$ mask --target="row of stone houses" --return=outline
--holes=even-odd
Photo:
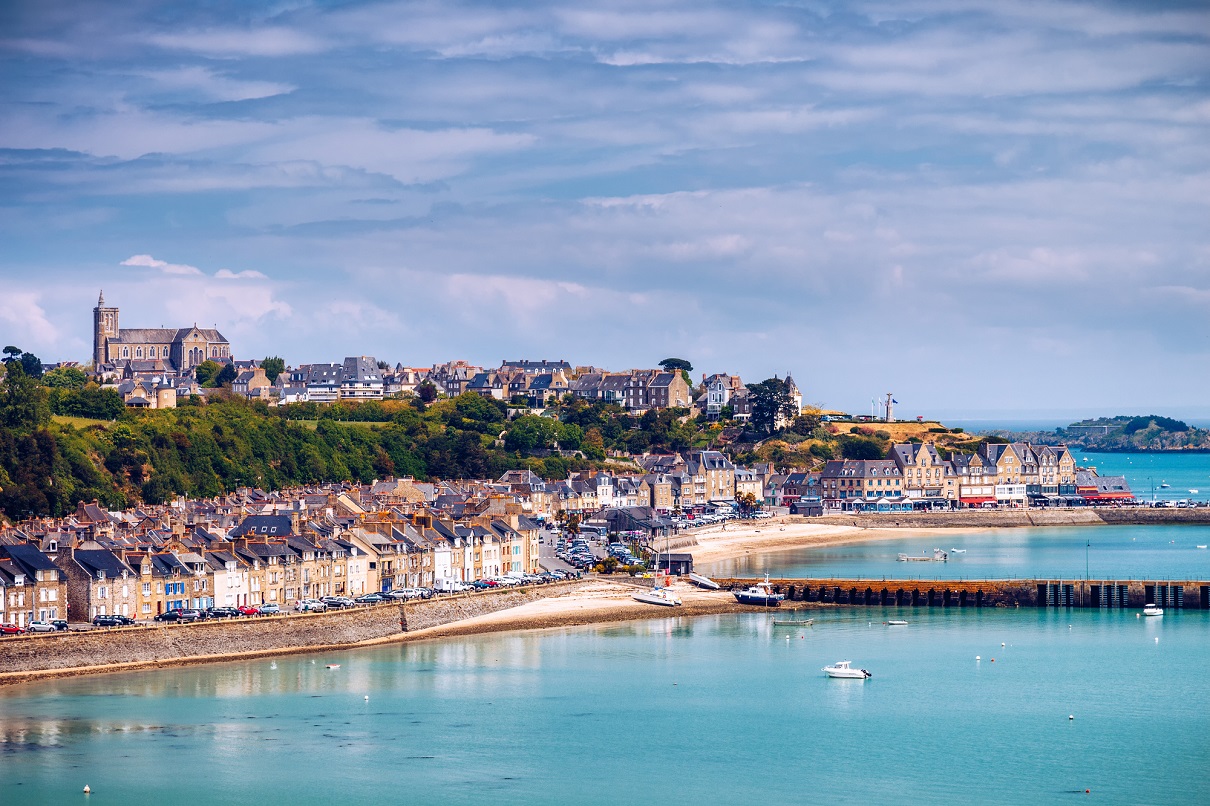
[[[818,495],[826,507],[837,509],[866,508],[879,502],[902,508],[917,508],[921,506],[968,507],[1023,505],[1032,500],[1079,496],[1075,459],[1066,446],[1035,446],[1028,443],[996,444],[987,442],[972,454],[956,453],[944,460],[932,444],[907,443],[893,446],[886,460],[834,460],[828,462],[819,477]]]

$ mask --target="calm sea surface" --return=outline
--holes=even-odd
[[[1090,577],[1106,579],[1210,579],[1210,549],[1196,549],[1197,545],[1210,545],[1210,526],[1183,525],[1152,527],[1122,526],[1026,527],[923,534],[859,544],[754,554],[705,566],[698,570],[718,577],[771,575],[791,578],[846,577],[916,579],[1084,578],[1086,566]],[[949,551],[948,562],[899,562],[898,553],[913,555],[931,554],[934,547]],[[965,549],[965,553],[952,552],[954,548]]]
[[[761,613],[486,636],[351,652],[68,680],[0,690],[0,804],[496,803],[517,804],[717,803],[748,800],[779,803],[1071,803],[1090,788],[1096,803],[1203,803],[1210,784],[1210,615],[1196,610],[1140,620],[1133,612],[873,609],[828,610],[805,632],[776,627]],[[874,673],[868,682],[827,680],[819,667],[846,658]],[[909,619],[907,627],[885,627],[882,619]]]

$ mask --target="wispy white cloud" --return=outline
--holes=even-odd
[[[138,254],[124,260],[120,265],[133,267],[154,268],[167,275],[190,276],[203,275],[202,271],[196,267],[185,264],[173,264],[153,257],[147,254]]]

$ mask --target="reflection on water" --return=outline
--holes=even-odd
[[[1210,659],[1210,612],[1177,612],[1159,619],[1137,619],[1128,611],[841,609],[818,610],[813,629],[775,628],[769,613],[662,619],[618,625],[471,637],[328,654],[72,679],[0,689],[0,804],[68,802],[89,782],[91,806],[118,803],[377,803],[387,801],[502,804],[633,803],[659,793],[660,801],[698,804],[756,797],[786,804],[812,800],[847,802],[1052,802],[1058,793],[1089,785],[1105,803],[1186,802],[1210,785],[1205,717],[1210,699],[1203,670]],[[826,679],[820,668],[843,658],[875,674],[866,682]],[[1177,738],[1158,753],[1138,753],[1140,742],[1159,731]],[[882,622],[900,616],[911,623],[889,629]]]

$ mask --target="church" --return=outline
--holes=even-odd
[[[119,308],[106,306],[102,291],[94,312],[94,364],[96,371],[101,372],[103,366],[135,368],[144,371],[153,371],[183,374],[207,360],[225,364],[231,360],[230,344],[218,330],[196,327],[174,328],[144,328],[124,329],[119,326]]]

